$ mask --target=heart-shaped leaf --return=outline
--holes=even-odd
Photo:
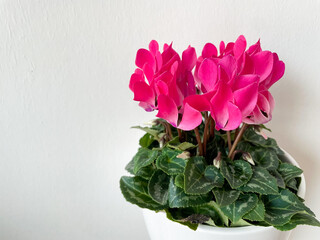
[[[237,160],[230,163],[225,162],[227,161],[222,160],[220,169],[222,174],[226,179],[230,185],[233,189],[236,189],[245,184],[249,181],[252,175],[252,170],[250,165],[248,162],[241,160]]]
[[[221,208],[221,209],[226,216],[234,223],[239,221],[244,215],[253,209],[257,205],[258,201],[258,197],[254,194],[248,193],[250,194],[246,194],[240,195],[240,196],[235,202],[229,205],[222,207]]]
[[[221,187],[224,181],[223,177],[217,168],[213,166],[208,166],[207,169],[204,157],[196,156],[189,159],[186,166],[184,173],[184,189],[187,194],[202,194],[207,193],[215,187]]]
[[[166,207],[156,202],[149,196],[148,189],[148,181],[140,177],[131,177],[123,176],[120,180],[120,188],[122,192],[123,195],[127,201],[133,204],[135,204],[142,208],[147,208],[151,210],[160,210],[165,208]]]
[[[179,150],[175,150],[168,148],[164,148],[161,154],[157,159],[156,163],[157,167],[169,175],[177,175],[183,173],[186,164],[186,160],[177,157],[178,155],[182,153],[183,152]]]
[[[252,178],[250,179],[248,183],[247,183],[238,189],[245,192],[253,192],[263,194],[278,194],[278,190],[277,181],[268,171],[263,168],[259,167],[254,167]]]
[[[170,177],[167,174],[160,170],[156,170],[152,176],[149,182],[148,187],[148,191],[153,200],[157,202],[162,205],[164,205],[167,203],[168,199],[168,190],[170,181]]]

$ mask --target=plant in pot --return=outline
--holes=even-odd
[[[240,36],[234,43],[220,43],[219,50],[211,43],[207,43],[198,58],[194,48],[189,46],[180,56],[170,45],[165,44],[161,53],[157,41],[151,41],[148,49],[139,49],[135,61],[137,68],[131,76],[129,87],[134,92],[134,100],[147,111],[157,111],[157,118],[150,125],[133,127],[146,132],[139,141],[140,149],[126,167],[127,171],[134,176],[123,176],[120,181],[120,188],[126,200],[143,208],[146,222],[151,239],[232,239],[236,236],[240,239],[287,239],[291,230],[300,224],[320,226],[314,214],[304,203],[305,182],[302,171],[292,157],[277,145],[275,140],[265,135],[264,131],[270,131],[263,125],[271,120],[275,101],[268,89],[284,75],[285,66],[276,53],[262,50],[259,41],[248,48],[244,37]]]

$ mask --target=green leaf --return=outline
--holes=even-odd
[[[226,216],[234,223],[239,221],[244,215],[253,209],[257,205],[258,201],[258,197],[254,194],[249,193],[251,194],[246,194],[240,195],[240,197],[233,203],[229,205],[222,207],[221,208],[221,209]]]
[[[185,150],[197,147],[197,146],[189,142],[182,142],[182,144],[179,140],[179,137],[178,136],[172,139],[172,140],[168,142],[166,146],[171,148],[183,151],[185,151]]]
[[[242,219],[240,219],[240,220],[234,223],[231,223],[230,227],[242,227],[247,226],[251,226],[253,225],[248,222]]]
[[[217,204],[221,207],[226,206],[231,204],[237,200],[240,194],[240,191],[230,189],[222,188],[217,188],[213,190],[213,193],[216,199]]]
[[[224,183],[224,178],[220,172],[218,168],[212,165],[210,165],[206,167],[204,174],[206,179],[208,179],[214,186],[215,187],[222,187]]]
[[[290,180],[301,175],[304,172],[301,169],[291,164],[287,163],[281,163],[278,170],[280,174],[281,174],[283,178],[286,183]]]
[[[151,210],[160,210],[165,208],[166,207],[156,202],[149,196],[148,191],[148,181],[140,177],[131,177],[123,176],[120,180],[120,188],[122,192],[123,195],[127,201],[133,204],[135,204],[142,208],[147,208]]]
[[[218,169],[213,166],[206,168],[205,158],[198,156],[196,156],[189,159],[185,168],[184,175],[184,189],[187,194],[202,194],[207,193],[212,190],[216,186],[222,187],[224,180]]]
[[[151,134],[147,133],[141,138],[140,137],[139,144],[140,146],[146,148],[147,148],[152,144],[155,139],[154,138]]]
[[[258,125],[263,129],[268,130],[266,131],[272,132],[270,128],[268,128],[263,124]]]
[[[139,176],[145,179],[149,180],[156,169],[155,168],[153,165],[149,165],[140,169],[137,173],[134,173],[134,159],[132,159],[127,165],[125,168],[128,172],[136,176]]]
[[[170,181],[170,177],[167,174],[160,170],[156,170],[152,176],[149,182],[148,186],[148,190],[149,194],[152,198],[155,201],[162,205],[164,205],[167,203],[168,199],[168,190]]]
[[[232,188],[235,189],[247,183],[250,179],[252,175],[252,170],[250,164],[242,160],[237,160],[232,162],[228,164],[226,161],[222,160],[220,170],[222,174],[226,179]]]
[[[297,183],[296,179],[292,178],[294,179],[291,179],[286,183],[287,187],[292,189],[298,191]]]
[[[278,194],[278,188],[276,179],[266,170],[264,168],[258,167],[254,167],[253,169],[253,173],[252,177],[248,183],[238,189],[245,192],[253,192],[263,194]]]
[[[276,178],[278,187],[283,188],[283,190],[286,186],[283,177],[282,179],[282,175],[276,170],[272,171],[269,171],[269,172],[272,176]]]
[[[198,225],[198,224],[193,223],[186,221],[185,221],[178,219],[174,218],[177,216],[174,217],[171,211],[177,209],[166,209],[166,215],[168,219],[174,222],[176,222],[189,227],[191,229],[195,231],[197,229]],[[176,210],[181,210],[179,209],[178,209]]]
[[[245,214],[243,218],[251,221],[264,221],[265,215],[265,208],[263,203],[260,199],[258,203],[250,212],[249,211],[246,215]]]
[[[139,129],[145,131],[147,133],[148,133],[153,136],[155,140],[159,141],[160,140],[158,135],[159,135],[160,132],[156,130],[152,129],[148,127],[134,126],[130,128],[132,128]]]
[[[184,189],[184,175],[182,174],[180,174],[176,176],[175,179],[175,185],[183,189]]]
[[[199,206],[193,207],[195,213],[204,215],[210,217],[213,221],[215,226],[219,226],[223,227],[224,226],[228,226],[228,217],[222,212],[220,208],[214,201],[210,201],[209,203]]]
[[[299,214],[296,214],[291,218],[289,222],[281,226],[276,226],[277,229],[283,231],[288,231],[293,229],[298,225],[307,225],[316,226],[320,227],[320,222],[312,216],[305,214],[297,213]]]
[[[265,215],[265,221],[270,224],[276,226],[280,226],[285,224],[289,222],[292,216],[298,213],[308,214],[314,216],[313,212],[304,205],[294,193],[287,189],[283,189],[285,190],[281,190],[279,195],[271,195],[263,196],[262,199],[265,205],[266,212]]]
[[[270,148],[274,150],[278,155],[284,155],[284,153],[277,144],[277,143],[274,139],[269,137],[270,138],[265,139],[264,137],[259,134],[255,132],[255,130],[251,127],[246,130],[243,136],[243,138],[244,140],[253,144],[257,146],[260,146],[264,148]]]
[[[177,175],[183,173],[187,161],[181,158],[177,158],[177,154],[178,155],[183,152],[178,150],[173,150],[169,148],[164,148],[161,154],[157,159],[156,163],[157,167],[169,175]]]
[[[178,187],[174,184],[174,182],[173,178],[171,178],[169,188],[169,207],[172,208],[190,207],[193,206],[201,205],[210,201],[212,197],[211,193],[200,195],[190,195],[186,194],[182,188]]]
[[[135,174],[142,168],[149,165],[155,161],[158,155],[158,151],[154,151],[146,148],[140,148],[137,153],[133,158],[134,163],[134,167],[133,171]]]
[[[274,170],[278,169],[280,159],[279,161],[279,159],[276,153],[272,150],[265,149],[261,148],[258,148],[253,151],[250,151],[250,153],[254,161],[257,165],[262,167],[268,170]]]

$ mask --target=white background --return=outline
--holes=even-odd
[[[180,52],[190,44],[200,53],[204,44],[209,41],[218,44],[220,40],[233,41],[243,33],[251,45],[261,38],[262,47],[277,52],[286,65],[285,77],[271,89],[276,101],[273,121],[268,125],[273,131],[272,136],[278,139],[279,144],[292,154],[304,169],[308,186],[306,202],[320,218],[319,200],[320,196],[320,132],[319,127],[320,105],[320,1],[313,0],[217,1],[210,0],[206,1],[116,1],[72,0],[32,1],[0,0],[0,239],[4,240],[125,239],[148,240],[140,209],[124,201],[119,189],[119,177],[125,173],[124,167],[138,148],[138,139],[143,133],[128,127],[151,120],[155,114],[146,113],[132,101],[133,96],[128,87],[129,78],[134,69],[135,50],[146,46],[152,38],[162,43],[173,41],[174,47]],[[320,232],[320,228],[298,227],[292,236],[291,240],[316,239]]]

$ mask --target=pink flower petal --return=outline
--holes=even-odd
[[[236,71],[236,60],[233,56],[229,55],[227,55],[222,58],[221,59],[218,64],[219,65],[224,69],[227,74],[230,80],[232,78],[234,71],[235,69]]]
[[[225,56],[226,55],[231,54],[233,53],[234,43],[233,42],[229,42],[226,46],[225,50],[224,51]]]
[[[151,66],[147,63],[143,66],[143,71],[149,83],[150,85],[153,79],[154,73],[154,72]]]
[[[187,78],[188,92],[186,96],[192,95],[196,94],[196,90],[194,77],[193,76],[191,72],[188,72],[187,74]]]
[[[242,115],[243,118],[248,116],[253,110],[255,107],[257,103],[258,93],[258,85],[257,81],[256,81],[245,87],[238,90],[234,92],[234,95],[235,103],[241,111]]]
[[[229,117],[228,106],[228,102],[232,100],[233,96],[231,89],[227,84],[221,81],[219,83],[219,87],[215,95],[212,97],[211,102],[211,106],[212,110],[211,114],[213,117],[216,123],[216,128],[219,129],[224,128],[227,122]]]
[[[142,70],[141,73],[137,71],[136,72],[132,74],[130,78],[129,87],[131,91],[134,91],[134,84],[137,82],[144,81],[144,76]]]
[[[274,58],[274,62],[273,71],[271,79],[268,83],[265,83],[266,87],[269,88],[283,76],[285,71],[285,66],[284,62],[280,61],[279,60],[278,55],[275,53],[273,53]]]
[[[178,114],[178,110],[176,105],[174,101],[169,97],[164,95],[160,95],[158,98],[158,113],[156,116],[165,120],[169,122],[172,126],[176,127],[177,126]]]
[[[228,102],[228,108],[229,118],[227,123],[225,127],[221,129],[227,131],[233,130],[239,127],[242,121],[242,116],[241,112],[237,106],[230,102]]]
[[[260,43],[260,39],[257,41],[258,42],[249,47],[249,49],[247,51],[248,54],[251,55],[255,54],[261,51],[262,50],[261,47]]]
[[[186,97],[184,100],[184,104],[187,104],[198,111],[202,112],[203,111],[209,111],[211,110],[211,106],[209,100],[205,97],[207,96],[201,95],[193,95]]]
[[[142,69],[145,64],[148,63],[152,68],[154,72],[155,70],[155,60],[153,56],[148,50],[144,49],[140,49],[137,51],[135,63],[136,65],[137,66]]]
[[[191,71],[195,65],[197,60],[196,52],[194,48],[189,46],[182,54],[182,65],[184,70],[187,71]]]
[[[260,75],[260,82],[262,82],[271,74],[273,67],[273,54],[269,51],[262,51],[252,56],[252,59],[254,63],[255,69],[255,73],[259,75]]]
[[[225,48],[225,44],[222,40],[219,45],[220,57],[224,52]]]
[[[207,58],[205,59],[204,59],[200,66],[198,70],[198,76],[201,81],[202,85],[206,88],[207,91],[209,91],[213,89],[217,81],[217,66],[214,62],[213,60]]]
[[[178,128],[183,130],[188,131],[192,130],[201,124],[202,120],[202,116],[200,112],[193,108],[187,103],[186,103],[184,107],[184,111],[183,114],[182,119],[178,127]]]
[[[217,57],[217,48],[211,43],[206,43],[202,51],[202,57],[204,58]]]
[[[235,90],[243,88],[253,83],[259,83],[259,76],[254,74],[250,74],[246,75],[239,75],[239,76],[235,78],[234,84],[233,84],[232,88],[235,92]]]
[[[174,79],[168,84],[169,94],[167,94],[171,97],[177,106],[181,106],[183,102],[184,97],[181,91],[178,87],[176,81],[176,79]]]
[[[149,44],[149,49],[151,53],[155,56],[159,49],[159,46],[157,41],[156,40],[152,40]]]
[[[138,82],[137,81],[134,85],[134,99],[132,100],[138,101],[145,102],[153,106],[154,106],[155,102],[155,97],[154,93],[152,89],[146,82],[142,81]]]
[[[242,35],[240,35],[236,41],[233,48],[234,55],[236,59],[240,58],[240,57],[244,52],[246,48],[246,40],[244,36]]]
[[[154,110],[154,107],[149,104],[145,102],[141,102],[140,101],[139,106],[142,107],[145,111],[150,112]]]
[[[160,80],[159,81],[158,80],[156,84],[155,82],[155,87],[156,93],[158,96],[162,94],[164,95],[168,95],[169,91],[168,89],[168,85],[164,82]]]
[[[244,75],[247,74],[251,74],[255,73],[254,63],[252,59],[248,54],[249,53],[246,53],[242,56],[244,56],[243,61],[243,66],[241,70],[240,74]]]

